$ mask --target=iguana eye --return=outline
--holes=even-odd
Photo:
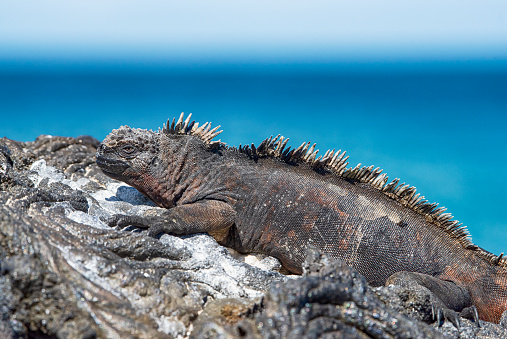
[[[126,145],[121,148],[120,153],[125,156],[131,156],[136,152],[136,148],[134,146],[130,145]]]

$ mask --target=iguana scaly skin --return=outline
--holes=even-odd
[[[97,163],[106,174],[136,188],[167,211],[140,217],[116,216],[111,224],[149,227],[149,234],[154,236],[162,232],[177,234],[208,232],[221,244],[245,253],[252,252],[263,253],[278,258],[289,272],[301,273],[307,247],[312,245],[355,268],[374,286],[411,281],[427,288],[432,292],[432,302],[456,323],[456,311],[474,318],[475,306],[481,319],[497,323],[507,307],[507,261],[480,248],[470,242],[466,229],[441,208],[417,194],[415,188],[399,183],[398,178],[388,183],[388,177],[377,168],[356,166],[348,169],[345,153],[332,151],[318,157],[313,144],[305,143],[295,150],[286,147],[287,140],[282,137],[268,138],[258,146],[229,147],[213,138],[221,132],[207,123],[200,127],[188,117],[184,122],[182,114],[176,124],[174,119],[157,132],[123,126],[111,132],[97,149]]]

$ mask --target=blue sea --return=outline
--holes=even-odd
[[[429,200],[438,202],[468,227],[474,243],[496,254],[507,250],[506,194],[507,188],[507,67],[484,67],[479,64],[421,63],[392,64],[266,65],[202,65],[181,67],[173,65],[110,67],[90,64],[74,66],[64,65],[12,67],[8,64],[0,65],[0,136],[23,141],[32,141],[40,134],[75,136],[86,134],[102,139],[114,128],[124,125],[158,130],[166,120],[184,112],[193,114],[193,119],[201,123],[208,121],[222,126],[221,140],[231,145],[258,143],[270,135],[281,134],[290,138],[289,144],[297,147],[304,141],[314,141],[322,152],[333,148],[347,150],[351,167],[360,164],[380,166],[392,179],[396,177],[414,186]]]

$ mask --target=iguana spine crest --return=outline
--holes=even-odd
[[[223,132],[221,131],[223,130],[217,131],[220,127],[219,125],[211,129],[211,123],[206,122],[202,126],[198,126],[199,124],[194,121],[190,122],[191,114],[184,120],[184,113],[182,112],[177,122],[176,122],[174,117],[171,124],[170,118],[167,122],[163,127],[162,133],[169,135],[175,135],[180,134],[193,135],[198,137],[210,148],[218,148],[224,144],[220,140],[216,141],[212,141],[216,136]]]
[[[279,135],[275,137],[271,136],[260,143],[257,147],[253,144],[235,147],[230,147],[220,141],[211,141],[223,131],[217,131],[221,125],[211,129],[211,124],[207,122],[200,126],[194,121],[190,122],[192,113],[184,120],[184,113],[182,113],[177,121],[173,118],[172,123],[169,119],[160,132],[170,135],[184,134],[193,135],[201,139],[208,148],[213,149],[223,148],[234,150],[244,154],[256,161],[260,158],[277,158],[289,164],[306,163],[316,171],[332,173],[344,179],[367,184],[380,191],[387,196],[423,216],[429,221],[441,228],[458,241],[464,248],[476,251],[491,264],[507,268],[507,258],[503,258],[503,252],[498,256],[487,251],[472,243],[469,232],[463,224],[453,218],[452,213],[444,213],[447,209],[443,207],[438,207],[438,203],[431,203],[417,192],[415,187],[404,183],[399,184],[400,179],[396,178],[389,182],[389,178],[380,168],[372,166],[363,166],[359,163],[354,167],[347,168],[349,156],[345,156],[346,152],[329,150],[322,156],[317,156],[319,151],[314,143],[311,147],[311,142],[304,142],[298,148],[292,149],[286,146],[289,139]]]

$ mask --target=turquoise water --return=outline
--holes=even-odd
[[[469,228],[475,243],[496,254],[507,250],[507,222],[504,214],[507,188],[507,71],[464,67],[453,69],[429,66],[377,67],[371,65],[366,68],[343,65],[327,68],[309,66],[293,68],[286,66],[280,67],[198,67],[176,68],[167,67],[144,69],[87,67],[38,70],[35,66],[28,69],[0,67],[0,136],[26,141],[32,140],[39,134],[75,136],[85,134],[101,139],[112,129],[124,124],[151,129],[158,129],[166,120],[182,112],[193,113],[193,118],[202,123],[206,121],[222,125],[221,140],[232,145],[261,142],[267,136],[280,133],[291,138],[290,145],[297,146],[304,141],[316,142],[321,152],[333,147],[348,151],[351,164],[374,165],[384,169],[391,178],[397,177],[414,186],[431,201],[437,201]]]

